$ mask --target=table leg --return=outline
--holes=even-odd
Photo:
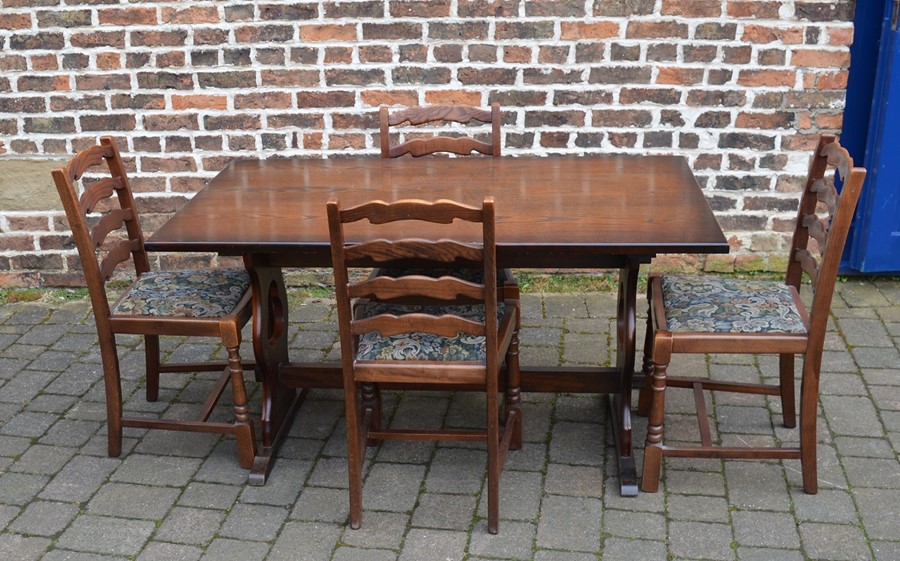
[[[244,262],[250,276],[253,301],[252,333],[254,354],[257,366],[257,380],[261,383],[262,399],[260,427],[262,441],[250,471],[249,480],[250,485],[264,485],[272,468],[278,447],[289,429],[294,413],[305,395],[306,390],[298,391],[281,383],[279,379],[279,365],[288,362],[288,314],[286,290],[280,267],[268,265],[263,258],[245,255]]]
[[[610,394],[609,400],[613,434],[615,439],[620,480],[620,491],[623,496],[636,496],[638,492],[635,462],[632,447],[631,396],[632,381],[634,372],[636,344],[636,305],[639,262],[630,260],[619,272],[619,284],[617,310],[617,368],[620,373],[620,384],[617,392]]]

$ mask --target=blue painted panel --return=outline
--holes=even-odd
[[[885,9],[875,81],[864,164],[868,171],[868,177],[862,194],[850,247],[849,266],[860,272],[887,272],[900,271],[900,34],[892,26],[893,0],[885,0]]]

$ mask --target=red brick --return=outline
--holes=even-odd
[[[764,0],[729,0],[727,4],[726,15],[731,17],[765,19],[779,19],[779,10],[782,4],[782,1]]]
[[[162,8],[161,13],[161,23],[176,24],[187,24],[218,23],[220,20],[216,6],[192,6],[183,9],[167,8]]]
[[[426,104],[431,104],[438,105],[442,104],[449,105],[459,105],[482,106],[482,93],[478,91],[464,90],[436,90],[424,92]]]
[[[512,45],[508,46],[503,47],[502,61],[515,64],[530,63],[532,59],[532,55],[533,51],[531,47],[527,46],[521,46]]]
[[[49,54],[47,55],[36,55],[32,57],[32,70],[39,71],[45,71],[58,70],[59,66],[56,54]]]
[[[314,87],[319,85],[319,72],[316,70],[285,69],[281,70],[264,70],[260,72],[261,85],[266,86],[297,87]]]
[[[98,20],[101,25],[114,25],[119,26],[142,25],[152,25],[157,23],[155,8],[135,7],[130,7],[126,8],[105,8],[98,10]]]
[[[789,129],[794,122],[794,113],[790,112],[762,113],[748,113],[744,112],[737,115],[736,126],[739,128],[755,128],[767,130],[778,129]]]
[[[688,38],[688,25],[672,21],[632,21],[627,24],[626,35],[629,39],[668,38]]]
[[[847,87],[849,72],[845,70],[837,72],[817,73],[816,76],[816,88],[820,90],[837,89],[843,90]]]
[[[352,41],[357,40],[357,35],[356,26],[351,24],[311,24],[300,26],[300,40],[306,42]]]
[[[663,0],[661,14],[668,16],[713,18],[722,16],[721,3],[719,0]]]
[[[418,105],[418,95],[416,91],[408,90],[397,90],[395,89],[387,90],[368,89],[360,92],[360,98],[364,106],[373,107],[379,107],[382,105],[392,106],[396,105],[408,107]],[[301,106],[299,96],[304,94],[298,94],[298,105]]]
[[[390,13],[391,17],[409,18],[445,18],[451,16],[451,2],[448,0],[415,0],[411,1],[407,0],[402,2],[390,2]],[[377,3],[373,2],[374,6],[366,15],[382,14],[383,10],[381,1]],[[344,3],[349,7],[355,3]],[[331,10],[329,10],[328,17],[332,16]],[[355,14],[351,14],[351,17],[360,17]]]
[[[342,65],[351,64],[353,61],[353,47],[335,46],[334,47],[325,47],[325,55],[323,61],[325,65]]]
[[[187,35],[187,31],[182,30],[166,31],[136,31],[130,31],[131,46],[147,46],[151,47],[170,46],[182,46],[186,44]]]
[[[105,53],[98,53],[96,59],[97,68],[101,70],[116,70],[122,68],[121,60],[121,56],[119,53],[111,52]]]
[[[743,86],[754,87],[762,86],[765,87],[772,87],[785,86],[790,87],[796,85],[797,75],[796,70],[741,70],[738,77],[738,84]]]
[[[125,47],[125,33],[121,31],[111,31],[107,32],[101,31],[96,31],[89,33],[73,33],[69,41],[73,47],[84,48],[108,47],[121,49]]]
[[[8,30],[21,29],[30,29],[32,25],[32,16],[28,13],[5,13],[0,15],[0,29]]]
[[[258,92],[236,95],[234,101],[234,109],[246,109],[250,108],[259,109],[275,108],[282,109],[292,107],[292,96],[290,92],[269,91],[264,92]]]
[[[602,39],[619,37],[621,30],[620,23],[611,21],[587,22],[579,22],[563,21],[561,24],[561,39],[566,40],[575,40]]]
[[[458,5],[457,12],[460,17],[468,18],[491,17],[516,17],[519,13],[519,6],[523,0],[458,0]]]
[[[661,84],[686,85],[692,85],[702,83],[703,79],[704,70],[700,68],[668,67],[659,67],[657,76],[656,83]]]
[[[177,95],[171,95],[172,107],[175,111],[189,109],[204,109],[225,110],[227,107],[227,97],[219,95],[202,95],[198,94],[188,95]]]
[[[850,54],[848,50],[835,51],[815,49],[796,49],[791,54],[790,65],[797,67],[828,68],[844,68],[849,67],[850,61]]]
[[[826,27],[828,41],[826,42],[830,45],[835,46],[844,46],[848,47],[853,44],[854,34],[854,29],[851,27]]]

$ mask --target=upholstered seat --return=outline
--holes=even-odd
[[[797,308],[791,288],[782,282],[682,275],[663,275],[661,285],[668,330],[672,332],[739,333],[806,333],[806,326]]]
[[[155,271],[142,274],[114,305],[112,311],[113,315],[188,317],[205,318],[221,317],[232,313],[249,287],[249,276],[245,269],[225,269],[173,271]]]
[[[469,362],[484,363],[486,359],[486,340],[484,336],[477,336],[460,332],[454,337],[443,337],[435,334],[420,332],[383,336],[375,332],[367,332],[360,337],[356,355],[356,360],[411,360]],[[404,305],[378,303],[367,303],[354,309],[356,318],[373,317],[383,313],[390,313],[398,316],[413,313],[422,313],[430,315],[454,315],[483,323],[485,319],[484,305],[428,306]],[[505,303],[497,303],[497,320],[501,320],[505,311]]]

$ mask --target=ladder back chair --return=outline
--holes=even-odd
[[[108,429],[108,455],[117,456],[121,454],[123,427],[232,434],[236,436],[238,461],[243,468],[250,468],[256,453],[254,425],[250,418],[243,372],[244,368],[253,368],[253,364],[243,364],[240,357],[241,329],[251,317],[249,276],[243,268],[173,271],[151,271],[140,222],[123,161],[112,137],[102,137],[99,144],[78,152],[65,166],[52,172],[78,251],[90,297],[98,335],[104,374]],[[222,371],[195,420],[124,416],[121,377],[116,340],[117,333],[143,335],[145,347],[146,400],[158,401],[160,373]],[[165,363],[161,361],[159,339],[160,335],[217,337],[228,353],[227,362]],[[119,298],[110,304],[107,294],[107,284],[119,265],[129,261],[133,267],[135,279]],[[214,422],[209,420],[229,381],[231,382],[234,420],[230,422]],[[81,180],[86,171],[99,178],[94,181]]]
[[[327,207],[336,290],[346,411],[351,528],[360,528],[362,515],[362,471],[366,442],[389,439],[481,441],[486,443],[488,460],[488,531],[496,534],[499,526],[499,483],[501,470],[509,449],[521,447],[521,420],[518,402],[519,377],[516,334],[519,320],[519,301],[510,299],[497,302],[493,198],[486,198],[480,208],[449,201],[402,200],[392,203],[373,201],[343,210],[337,200],[328,201]],[[451,389],[486,392],[486,424],[483,430],[402,430],[382,427],[380,397],[369,390],[373,384],[392,384],[409,389]],[[446,226],[446,231],[457,231],[460,223],[480,223],[480,244],[444,238],[436,241],[405,237],[348,243],[344,225],[365,220],[372,225],[387,225],[400,222],[393,231],[412,232],[417,221]],[[350,268],[388,265],[420,258],[449,267],[478,268],[482,281],[472,281],[449,275],[437,277],[416,274],[371,276],[359,282],[350,281]],[[507,397],[501,424],[499,403],[501,385]]]
[[[460,156],[469,155],[475,152],[496,158],[501,156],[502,136],[501,132],[502,116],[499,102],[492,102],[490,109],[468,106],[444,105],[412,107],[392,112],[385,106],[381,106],[379,114],[380,129],[381,159],[397,158],[409,154],[413,157],[418,157],[442,153],[450,153]],[[456,123],[467,125],[473,122],[477,124],[490,124],[491,130],[490,137],[487,141],[468,136],[449,136],[443,135],[404,137],[402,142],[392,146],[390,140],[390,132],[392,128],[405,130],[437,123]],[[498,274],[498,289],[502,291],[501,298],[519,299],[518,283],[511,269],[499,269]]]
[[[804,492],[817,493],[816,430],[819,378],[826,329],[840,258],[866,173],[863,168],[854,167],[853,160],[833,135],[822,135],[812,158],[793,236],[785,282],[682,275],[650,275],[648,298],[650,306],[643,367],[647,377],[640,394],[639,413],[649,416],[642,477],[642,490],[649,492],[658,491],[662,457],[761,459],[800,459]],[[780,396],[784,427],[795,428],[794,360],[797,353],[804,356],[801,378],[799,446],[716,446],[709,422],[703,391]],[[779,358],[779,384],[762,384],[667,376],[667,367],[675,353],[716,353],[777,354]],[[699,446],[676,446],[663,443],[666,387],[691,388],[701,429]],[[808,310],[798,292],[805,274],[809,279],[813,295]],[[844,183],[839,195],[834,186],[835,175]]]

